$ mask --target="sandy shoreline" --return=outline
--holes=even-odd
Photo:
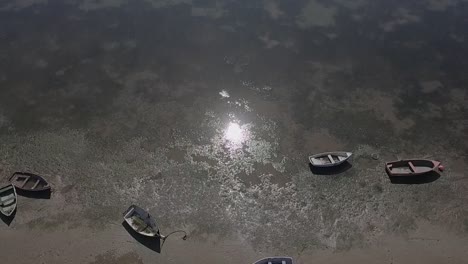
[[[46,232],[40,230],[10,229],[1,228],[2,236],[8,243],[2,244],[2,254],[6,263],[53,263],[113,263],[117,264],[134,263],[169,263],[180,264],[189,262],[194,263],[214,264],[221,263],[250,263],[264,256],[283,254],[277,251],[256,252],[249,246],[247,242],[240,239],[206,239],[191,238],[186,241],[173,237],[166,242],[160,254],[152,251],[138,243],[120,226],[111,225],[101,232],[83,228],[58,230]],[[380,263],[427,263],[432,264],[441,263],[460,264],[466,262],[466,253],[468,249],[467,238],[460,237],[428,224],[421,224],[419,229],[402,237],[383,237],[379,239],[372,245],[343,251],[327,250],[305,250],[298,255],[291,254],[299,264]]]

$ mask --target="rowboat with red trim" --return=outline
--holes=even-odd
[[[438,170],[443,172],[444,168],[439,161],[422,159],[409,159],[405,160],[401,160],[389,162],[386,163],[386,170],[391,177],[400,176],[414,176],[421,175]]]

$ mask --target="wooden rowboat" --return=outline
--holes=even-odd
[[[48,190],[51,188],[48,182],[42,177],[38,175],[32,173],[24,172],[15,172],[9,179],[10,183],[14,185],[17,189],[24,191],[28,191],[37,192]]]
[[[148,212],[141,208],[135,205],[131,205],[123,214],[124,219],[129,226],[135,231],[140,234],[144,236],[153,237],[160,237],[159,233],[159,229],[155,221]]]
[[[312,165],[318,167],[330,167],[339,165],[343,163],[347,160],[352,156],[352,152],[324,152],[326,153],[321,153],[310,156],[309,155],[309,160]]]
[[[436,171],[437,168],[439,171],[443,171],[443,167],[439,161],[432,160],[418,159],[408,159],[406,160],[401,160],[397,161],[387,162],[385,166],[388,173],[390,177],[405,176],[415,176],[425,174],[432,171]]]
[[[15,210],[17,205],[17,198],[16,191],[14,185],[10,185],[12,184],[0,188],[0,211],[3,215],[7,216],[11,216]]]
[[[293,259],[289,257],[271,257],[267,258],[261,259],[255,262],[254,264],[293,264]]]

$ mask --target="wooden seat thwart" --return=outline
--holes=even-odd
[[[408,164],[412,172],[416,172],[416,170],[412,162],[408,162]]]
[[[330,155],[328,155],[328,157],[331,163],[335,163],[335,162],[332,156]]]
[[[14,204],[15,198],[14,194],[10,194],[10,195],[2,197],[0,197],[0,202],[5,206],[11,205],[13,202]]]
[[[15,199],[14,194],[10,194],[10,195],[2,197],[0,197],[0,201],[3,203],[4,203],[10,200],[14,200]]]
[[[36,183],[35,183],[31,189],[33,190],[38,186],[41,181],[40,179],[37,179]]]
[[[15,201],[15,199],[13,198],[8,200],[7,200],[2,203],[3,206],[8,206],[12,205]]]
[[[20,188],[23,188],[29,180],[31,178],[29,177],[25,177],[25,179],[22,184]]]

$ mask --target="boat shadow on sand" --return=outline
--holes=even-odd
[[[318,167],[314,166],[310,163],[309,162],[309,167],[312,173],[318,175],[333,175],[342,173],[352,168],[352,165],[347,161],[345,161],[345,162],[339,165],[331,167]]]
[[[0,214],[0,217],[5,224],[9,226],[10,226],[11,223],[14,219],[17,211],[15,208],[15,211],[11,214],[13,215],[7,216],[6,216],[2,214]]]
[[[149,237],[139,234],[134,230],[124,221],[123,220],[122,225],[131,236],[137,241],[149,249],[158,253],[161,253],[162,246],[161,243],[161,239],[158,237]]]
[[[434,171],[421,175],[413,176],[389,177],[391,183],[394,184],[424,184],[433,182],[440,178],[440,174]]]
[[[37,191],[38,192],[24,191],[22,190],[17,188],[16,191],[18,196],[19,195],[25,197],[39,199],[50,199],[51,197],[51,190]]]

